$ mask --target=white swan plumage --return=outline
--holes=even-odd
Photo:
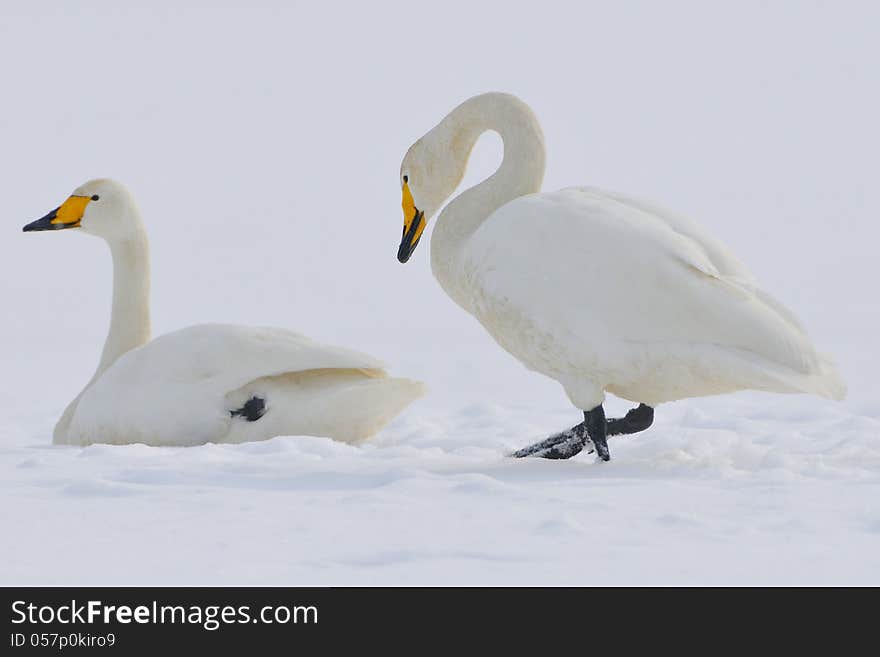
[[[446,293],[475,317],[499,344],[529,368],[559,381],[574,405],[585,412],[601,411],[606,392],[643,405],[652,418],[655,405],[677,399],[752,389],[784,393],[804,392],[840,400],[847,390],[832,361],[817,352],[795,315],[762,289],[742,263],[697,224],[648,202],[618,193],[580,187],[540,193],[545,164],[544,139],[538,122],[528,105],[508,94],[489,93],[466,100],[408,150],[400,169],[405,224],[398,259],[407,262],[430,219],[459,185],[473,144],[487,129],[499,132],[504,144],[503,162],[493,176],[450,201],[438,218],[431,244],[432,270]]]
[[[73,228],[104,238],[110,246],[114,267],[113,303],[110,328],[98,369],[83,391],[69,404],[55,427],[53,439],[56,444],[86,445],[93,443],[167,445],[187,446],[208,443],[238,443],[288,435],[315,435],[353,443],[369,438],[423,392],[422,383],[389,376],[380,360],[356,351],[317,343],[293,331],[222,324],[195,325],[150,340],[149,291],[149,261],[146,235],[135,202],[124,185],[105,178],[82,184],[61,207],[25,227],[25,231]]]

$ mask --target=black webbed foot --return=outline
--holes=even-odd
[[[607,420],[607,435],[612,435],[633,434],[644,430],[648,428],[652,425],[654,416],[654,408],[641,403],[638,407],[627,412],[623,418],[614,418]]]
[[[610,460],[610,453],[607,443],[607,436],[633,434],[644,430],[652,425],[654,414],[654,408],[641,403],[637,408],[629,410],[623,418],[605,419],[604,410],[601,405],[584,413],[585,422],[514,452],[510,455],[517,458],[534,457],[557,459],[565,459],[570,458],[589,446],[594,447],[588,453],[595,451],[601,460],[606,461]],[[604,431],[600,430],[604,424]]]
[[[565,459],[570,458],[583,450],[587,441],[585,425],[581,423],[568,430],[555,434],[544,440],[513,452],[510,456],[518,458],[529,457],[535,457],[553,459]]]

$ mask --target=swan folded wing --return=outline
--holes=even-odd
[[[71,442],[95,442],[95,435],[101,436],[101,442],[144,442],[148,444],[165,444],[164,436],[174,436],[174,444],[198,444],[218,440],[229,430],[230,414],[224,403],[226,395],[260,378],[313,370],[363,370],[375,376],[384,376],[384,366],[379,360],[355,351],[321,344],[293,332],[275,328],[257,328],[216,324],[194,326],[161,336],[149,343],[122,356],[85,393],[78,404],[71,428],[75,436]]]
[[[476,291],[472,300],[475,313],[500,342],[518,340],[505,326],[530,325],[530,336],[525,342],[543,342],[540,347],[520,343],[507,350],[525,352],[533,348],[531,367],[539,369],[534,360],[567,362],[578,368],[603,368],[603,355],[609,368],[626,361],[627,345],[649,345],[656,355],[666,345],[704,345],[706,354],[718,347],[746,351],[801,373],[817,370],[820,360],[792,314],[759,289],[743,266],[698,231],[597,191],[573,188],[521,197],[501,207],[475,232],[464,251],[463,266]],[[546,353],[551,346],[560,353]]]
[[[719,241],[712,236],[693,220],[647,200],[618,192],[589,187],[574,187],[567,189],[598,198],[605,198],[648,214],[661,221],[670,229],[695,243],[702,252],[702,261],[710,263],[709,267],[703,269],[704,273],[738,286],[761,300],[801,333],[806,334],[804,326],[794,313],[771,295],[758,287],[757,281],[743,263]],[[697,260],[688,262],[696,268],[700,268]]]
[[[662,222],[671,230],[697,243],[718,274],[744,282],[754,283],[754,277],[741,261],[722,244],[697,223],[689,218],[647,200],[618,192],[589,187],[575,187],[561,190],[579,193],[609,202],[616,202],[630,209],[639,211]]]
[[[289,330],[269,327],[254,327],[220,324],[206,324],[193,326],[158,337],[145,347],[150,349],[151,356],[176,360],[181,358],[177,367],[182,376],[203,379],[217,379],[233,387],[238,387],[255,378],[293,372],[320,369],[348,369],[385,370],[386,366],[378,359],[356,351],[316,342],[307,337]],[[161,366],[166,369],[170,362]]]

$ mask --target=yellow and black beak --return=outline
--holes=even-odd
[[[424,231],[426,223],[424,217],[424,211],[419,211],[416,207],[407,181],[405,180],[402,191],[402,206],[404,214],[404,224],[402,238],[398,252],[398,261],[405,264],[409,259],[417,246],[420,239]]]
[[[63,204],[40,219],[23,226],[23,232],[69,229],[79,227],[87,205],[93,199],[88,196],[70,196]]]

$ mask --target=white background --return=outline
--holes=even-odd
[[[0,247],[0,487],[0,508],[14,528],[1,548],[0,583],[557,583],[880,582],[880,461],[878,230],[878,5],[868,2],[535,2],[206,3],[2,2],[0,6],[2,220]],[[642,195],[698,219],[746,262],[766,288],[801,316],[821,350],[834,354],[852,391],[843,405],[810,398],[747,394],[662,406],[654,430],[612,447],[616,461],[600,470],[586,456],[569,463],[509,462],[501,454],[578,420],[556,384],[522,368],[449,300],[431,277],[426,243],[404,267],[395,258],[402,222],[397,167],[408,146],[463,99],[488,90],[512,91],[531,105],[542,123],[549,153],[545,189],[585,183]],[[283,326],[383,357],[397,373],[426,381],[432,390],[368,447],[356,450],[317,439],[281,438],[262,445],[171,450],[50,447],[52,424],[94,370],[106,331],[111,281],[107,248],[73,233],[22,235],[21,226],[53,209],[80,183],[101,175],[125,181],[138,199],[151,237],[155,334],[206,320]],[[476,149],[465,185],[484,178],[500,160],[500,140],[487,134]],[[612,399],[609,415],[626,408]]]

